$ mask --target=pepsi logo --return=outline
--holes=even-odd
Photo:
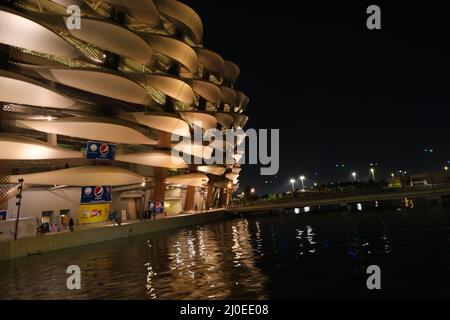
[[[102,197],[103,195],[103,193],[104,191],[102,186],[97,186],[96,188],[95,186],[94,193],[95,197]]]
[[[109,148],[108,144],[104,144],[106,143],[102,144],[101,143],[100,149],[100,151],[99,149],[101,155],[105,155],[108,154],[109,150]]]

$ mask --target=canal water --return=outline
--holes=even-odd
[[[152,234],[0,262],[0,299],[296,299],[329,298],[450,298],[450,208],[434,207],[432,208],[394,209],[373,211],[284,214],[239,218],[167,232]],[[78,265],[81,270],[81,290],[68,290],[66,284],[67,276],[66,270],[69,265]],[[378,265],[381,271],[381,290],[367,290],[366,281],[369,276],[366,272],[369,265]]]

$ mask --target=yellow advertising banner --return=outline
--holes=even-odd
[[[80,206],[78,218],[78,224],[87,224],[100,222],[107,221],[109,217],[110,204],[82,204]]]

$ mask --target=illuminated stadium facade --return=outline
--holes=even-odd
[[[2,125],[0,134],[1,188],[0,210],[7,210],[7,219],[14,218],[17,207],[16,191],[19,179],[24,178],[21,217],[45,218],[52,223],[68,213],[75,219],[79,218],[82,187],[105,186],[113,194],[107,211],[127,212],[127,219],[134,219],[152,203],[164,203],[166,215],[197,211],[226,206],[232,191],[238,187],[239,164],[213,165],[186,163],[185,157],[176,157],[171,152],[174,146],[171,136],[175,129],[179,135],[189,136],[197,125],[203,130],[214,129],[243,128],[248,118],[243,113],[250,99],[234,87],[240,71],[238,66],[203,46],[203,26],[200,18],[188,5],[172,0],[144,0],[132,1],[110,0],[17,0],[2,2],[0,9],[0,96]],[[188,147],[181,151],[194,157],[198,150],[211,149],[212,153],[223,152],[227,147],[210,147],[206,143],[199,148]],[[79,27],[73,5],[80,9]],[[99,157],[89,158],[88,152],[99,151]],[[111,158],[100,158],[109,153]]]

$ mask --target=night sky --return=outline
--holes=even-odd
[[[441,4],[402,2],[395,5],[372,2],[365,4],[354,1],[316,1],[312,5],[302,1],[194,0],[185,2],[197,11],[203,20],[205,31],[205,47],[240,65],[241,74],[236,87],[250,96],[250,103],[245,112],[250,118],[246,128],[280,128],[280,171],[276,177],[259,176],[259,165],[245,165],[240,178],[241,188],[247,185],[256,186],[258,194],[290,190],[289,179],[305,175],[307,184],[351,180],[351,171],[357,171],[359,179],[369,179],[369,163],[377,163],[376,176],[381,179],[393,171],[406,170],[411,173],[442,169],[450,158],[449,48],[449,11]],[[366,26],[366,7],[371,4],[380,5],[382,14],[382,30],[368,30]],[[434,149],[433,153],[425,153],[425,148]]]

